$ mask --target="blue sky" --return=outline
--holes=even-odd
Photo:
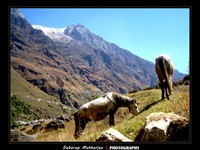
[[[175,68],[182,73],[189,73],[190,44],[190,8],[121,8],[79,8],[50,8],[21,8],[20,10],[24,15],[31,25],[40,25],[48,27],[62,28],[71,25],[82,24],[92,32],[97,35],[98,35],[108,42],[113,43],[117,45],[121,48],[128,50],[134,54],[140,57],[150,61],[154,63],[155,57],[162,53],[170,54]]]

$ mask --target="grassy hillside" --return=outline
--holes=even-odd
[[[11,68],[10,93],[11,93],[10,104],[10,111],[11,123],[16,120],[31,120],[43,118],[53,118],[58,116],[62,114],[67,114],[71,113],[70,108],[69,108],[64,105],[58,100],[56,98],[45,93],[25,80],[16,72]]]
[[[127,137],[133,140],[136,136],[138,134],[139,130],[143,125],[145,121],[146,116],[153,112],[172,112],[179,115],[183,116],[189,119],[190,109],[190,105],[189,86],[180,85],[182,86],[173,88],[174,95],[171,96],[171,100],[160,100],[161,96],[161,92],[160,89],[154,89],[142,91],[139,91],[135,93],[125,94],[137,100],[139,108],[141,111],[141,113],[134,117],[129,113],[127,108],[119,108],[115,115],[115,125],[113,128],[117,130],[123,134]],[[23,131],[29,134],[37,134],[37,141],[50,141],[57,142],[55,141],[76,142],[93,142],[99,137],[101,133],[109,128],[108,121],[108,117],[103,120],[96,122],[91,121],[87,124],[82,136],[76,140],[73,138],[74,130],[74,121],[73,119],[65,124],[67,126],[63,129],[47,131],[42,128],[46,125],[44,124],[36,130],[32,131],[32,125],[29,126]]]

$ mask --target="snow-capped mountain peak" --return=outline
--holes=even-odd
[[[76,30],[81,34],[84,35],[85,34],[89,34],[90,33],[91,35],[91,32],[86,28],[82,25],[80,24],[76,24],[78,25],[74,25],[68,26],[65,30],[65,34],[69,35],[73,33],[71,32],[75,32],[73,31]]]
[[[52,39],[52,40],[60,42],[58,41],[69,41],[73,39],[69,36],[65,34],[64,33],[64,32],[66,28],[56,28],[46,27],[38,25],[33,25],[31,26],[35,29],[42,30],[44,33],[46,35]]]

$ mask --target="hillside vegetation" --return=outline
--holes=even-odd
[[[42,91],[35,86],[29,83],[24,79],[13,69],[11,69],[11,84],[10,88],[11,92],[10,105],[10,117],[11,124],[17,120],[28,121],[43,118],[49,118],[56,117],[62,114],[67,114],[71,113],[71,109],[64,105],[58,100],[54,97],[47,94]]]
[[[143,91],[139,91],[135,93],[127,93],[126,95],[137,100],[139,108],[141,112],[137,116],[133,116],[129,113],[127,108],[119,108],[115,115],[115,125],[113,128],[117,130],[123,134],[130,139],[134,140],[138,133],[140,129],[144,124],[145,120],[145,117],[151,113],[156,112],[167,112],[165,113],[171,112],[185,117],[190,119],[190,101],[189,86],[184,85],[180,85],[173,88],[174,95],[173,93],[170,100],[164,99],[166,100],[161,100],[161,93],[160,89],[152,89]],[[42,142],[50,141],[53,142],[94,142],[100,135],[103,132],[109,128],[108,117],[103,120],[96,122],[92,121],[87,124],[82,136],[75,140],[73,136],[74,132],[74,122],[73,118],[68,122],[65,123],[66,127],[63,129],[54,130],[48,131],[43,128],[48,123],[44,123],[36,129],[32,129],[33,125],[30,125],[22,130],[28,134],[37,134],[37,141]]]

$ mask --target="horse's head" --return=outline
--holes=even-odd
[[[134,114],[132,115],[137,115],[139,112],[138,106],[136,100],[132,100],[130,103],[128,108],[130,113]]]

